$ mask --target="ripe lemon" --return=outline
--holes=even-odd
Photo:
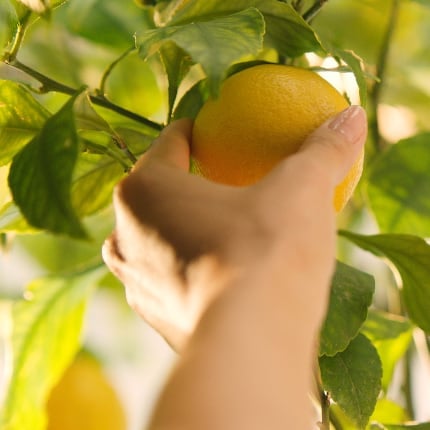
[[[79,356],[66,371],[58,383],[53,389],[47,402],[48,430],[126,430],[126,422],[125,415],[115,392],[103,373],[100,364],[92,357],[86,354]]]
[[[282,159],[296,152],[307,136],[329,118],[349,106],[344,97],[326,81],[317,74],[309,70],[295,67],[273,64],[265,64],[246,69],[227,78],[223,84],[218,99],[211,99],[205,103],[195,119],[191,148],[192,171],[216,182],[232,185],[242,186],[254,183],[267,173]],[[363,160],[363,153],[344,179],[335,190],[334,204],[336,211],[340,211],[349,199],[361,175]]]

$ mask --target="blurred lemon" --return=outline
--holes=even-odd
[[[124,412],[115,391],[106,378],[99,363],[92,356],[85,354],[80,354],[64,374],[61,379],[51,392],[47,405],[48,425],[47,430],[126,430],[126,420]]]

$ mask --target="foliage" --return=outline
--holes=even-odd
[[[354,199],[339,221],[344,229],[340,231],[342,251],[333,280],[329,309],[321,334],[319,361],[321,397],[332,401],[321,402],[323,421],[320,428],[329,429],[329,420],[338,429],[430,429],[430,423],[408,424],[407,420],[414,419],[413,384],[407,377],[403,405],[397,405],[388,396],[397,363],[403,359],[408,374],[414,347],[427,357],[429,351],[413,344],[412,330],[430,333],[430,247],[424,239],[430,237],[430,131],[428,125],[428,93],[430,13],[427,0],[207,0],[133,1],[93,0],[2,0],[0,7],[0,233],[7,244],[18,240],[50,272],[50,276],[31,282],[22,298],[15,299],[10,317],[13,329],[8,347],[15,360],[0,417],[1,427],[8,430],[44,429],[43,407],[48,394],[78,349],[85,307],[104,272],[100,259],[100,242],[112,226],[110,203],[113,187],[129,170],[166,123],[181,117],[194,117],[208,96],[217,94],[222,79],[236,71],[265,61],[309,67],[341,80],[355,76],[355,85],[346,95],[357,94],[368,110],[370,131],[364,177]],[[403,106],[414,124],[399,143],[388,134],[384,114],[389,107]],[[381,276],[356,258],[358,247],[387,262],[394,276]],[[328,57],[335,65],[327,72]],[[66,248],[72,256],[64,258]]]

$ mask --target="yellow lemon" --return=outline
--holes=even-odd
[[[312,71],[296,67],[273,64],[265,64],[246,69],[231,76],[224,81],[218,98],[208,100],[198,114],[194,123],[191,150],[193,171],[213,181],[226,184],[241,186],[252,184],[266,174],[281,160],[297,151],[308,135],[329,118],[349,106],[345,98],[325,80]],[[361,175],[363,160],[363,153],[344,179],[335,190],[334,205],[337,212],[342,209],[350,197]]]
[[[66,371],[59,382],[53,389],[47,402],[48,430],[126,430],[126,421],[124,412],[116,394],[103,372],[99,363],[92,357],[86,354],[79,356]]]

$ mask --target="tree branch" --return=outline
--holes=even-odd
[[[318,0],[314,3],[315,4],[309,8],[303,15],[303,19],[307,22],[309,22],[313,20],[321,10],[328,1],[329,0]]]
[[[21,63],[16,59],[10,61],[4,60],[5,63],[25,73],[40,82],[41,85],[40,92],[47,92],[54,91],[69,95],[75,94],[78,90],[54,80],[27,66]],[[98,95],[90,95],[89,97],[92,103],[110,110],[146,126],[156,131],[162,131],[163,125],[152,121],[142,116],[115,104],[103,97]]]

